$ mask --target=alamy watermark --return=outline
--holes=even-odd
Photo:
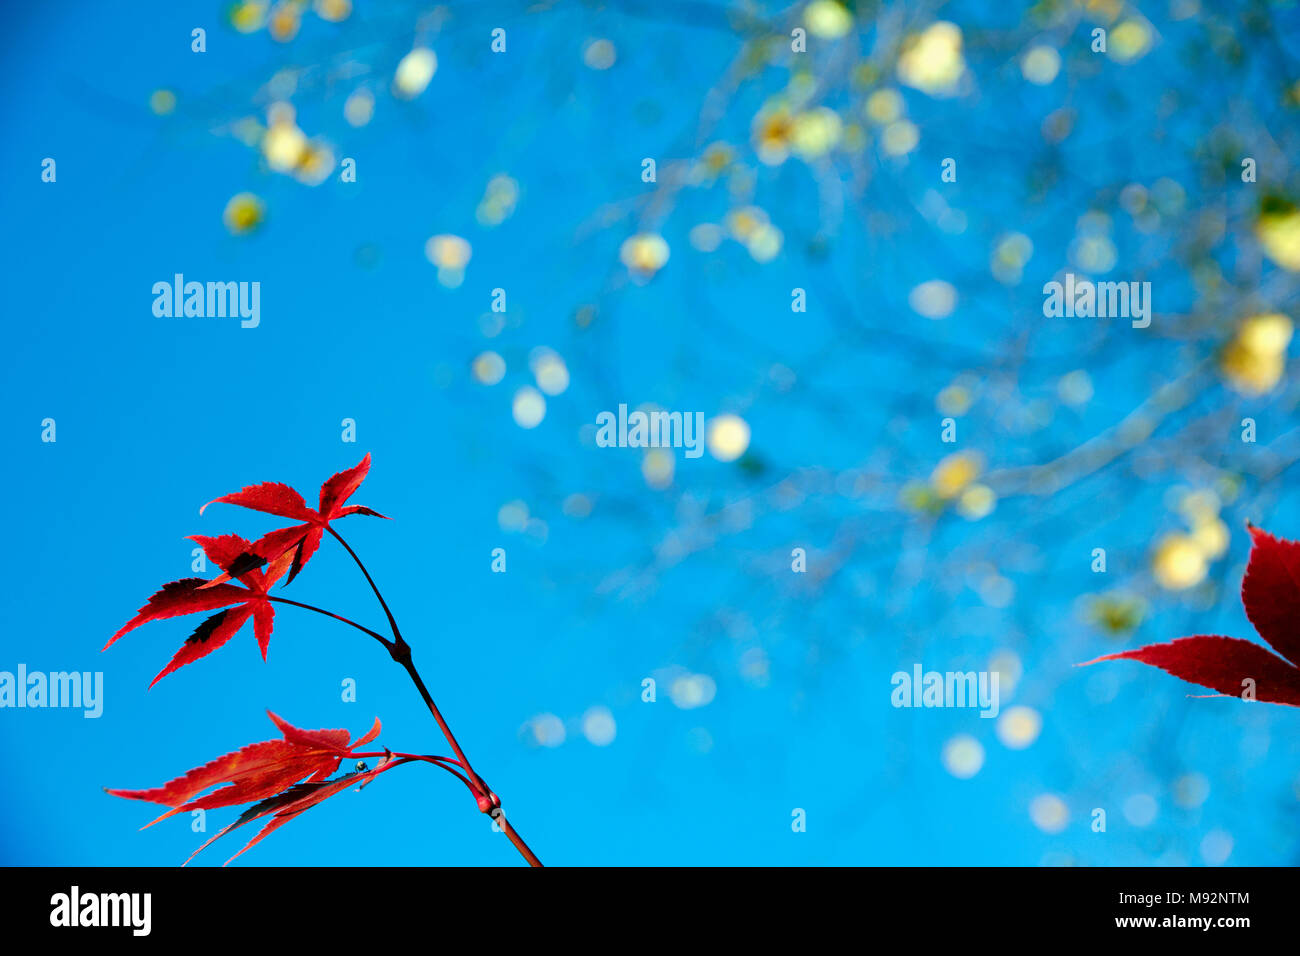
[[[204,317],[213,318],[240,317],[242,328],[256,328],[260,322],[260,281],[212,282],[185,281],[183,274],[175,274],[173,282],[162,280],[153,284],[152,292],[154,296],[153,313],[156,317]]]
[[[999,711],[999,675],[998,671],[941,672],[933,671],[923,672],[922,664],[916,663],[910,673],[902,671],[895,672],[890,679],[894,689],[891,694],[891,703],[895,708],[914,707],[932,707],[981,708],[981,718],[995,718]]]
[[[1066,273],[1064,282],[1050,281],[1043,286],[1044,300],[1043,315],[1050,318],[1063,317],[1131,318],[1133,328],[1147,328],[1151,321],[1151,285],[1150,281],[1096,282],[1086,279],[1077,279],[1073,273]]]
[[[622,447],[645,448],[674,447],[685,448],[685,458],[700,458],[703,452],[704,436],[704,412],[633,411],[629,415],[626,404],[619,404],[617,415],[610,411],[601,411],[596,417],[597,432],[596,443],[599,447]]]
[[[129,927],[135,937],[148,936],[151,931],[151,892],[116,893],[82,893],[78,885],[73,885],[68,893],[56,893],[51,898],[50,925],[57,928],[96,927]]]
[[[100,718],[103,710],[103,672],[29,672],[25,664],[19,663],[16,672],[0,671],[0,708],[62,708],[83,709],[84,718]]]

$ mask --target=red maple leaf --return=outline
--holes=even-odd
[[[1250,524],[1252,548],[1242,586],[1242,600],[1247,616],[1257,631],[1280,656],[1251,641],[1216,635],[1191,636],[1101,657],[1086,663],[1120,659],[1136,660],[1160,668],[1181,679],[1213,689],[1226,696],[1240,696],[1248,679],[1253,681],[1256,700],[1300,706],[1300,542],[1277,538]]]
[[[241,849],[222,865],[227,865],[274,831],[305,811],[353,785],[358,783],[358,790],[384,769],[377,766],[374,770],[353,772],[331,781],[307,782],[294,785],[282,793],[272,796],[249,808],[233,823],[220,830],[192,853],[182,865],[186,865],[201,851],[227,833],[257,819],[273,814],[272,819]]]
[[[147,622],[221,608],[225,609],[203,621],[151,683],[150,688],[168,674],[209,654],[231,639],[251,617],[258,645],[265,661],[275,613],[268,597],[268,590],[287,570],[291,555],[283,554],[263,570],[268,558],[253,545],[235,534],[216,537],[191,536],[201,545],[208,557],[222,569],[224,582],[214,582],[199,578],[188,578],[166,583],[136,615],[116,632],[105,646],[105,650],[126,633]],[[237,578],[245,587],[227,582]]]
[[[227,503],[278,516],[298,520],[304,523],[268,533],[256,542],[255,549],[272,562],[285,553],[293,552],[293,560],[285,586],[292,581],[315,552],[330,522],[348,515],[361,514],[383,518],[387,517],[365,506],[344,504],[362,483],[370,468],[370,456],[368,452],[358,465],[334,475],[321,485],[318,510],[308,507],[302,495],[290,486],[273,481],[244,487],[240,491],[217,498],[201,507],[200,514],[212,503]],[[223,575],[212,583],[217,584],[229,578]]]
[[[355,772],[330,782],[342,759],[378,737],[381,727],[378,718],[366,734],[349,744],[348,730],[306,730],[292,726],[270,711],[266,712],[284,737],[249,745],[192,770],[162,786],[146,790],[105,790],[112,795],[162,804],[172,808],[148,824],[146,828],[177,813],[223,807],[253,801],[261,801],[198,848],[195,854],[229,831],[272,812],[276,816],[240,853],[245,851],[279,826],[354,782],[366,783],[392,762],[387,760],[371,771]],[[224,782],[227,785],[195,799],[199,793]]]

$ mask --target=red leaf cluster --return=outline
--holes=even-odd
[[[360,514],[383,518],[378,512],[361,505],[344,506],[347,499],[357,490],[369,471],[371,458],[368,453],[358,465],[334,475],[321,485],[318,510],[308,507],[301,494],[291,487],[282,483],[270,482],[247,486],[238,492],[219,497],[201,507],[200,514],[212,503],[228,503],[269,514],[304,522],[290,527],[270,532],[259,539],[255,546],[258,553],[266,555],[269,562],[291,551],[293,556],[286,585],[291,582],[315,552],[331,521],[354,514]]]
[[[302,730],[268,712],[283,738],[252,744],[198,767],[162,786],[147,790],[108,790],[112,795],[158,803],[171,808],[152,823],[179,813],[251,803],[241,816],[198,848],[197,853],[228,832],[261,818],[270,818],[236,857],[300,814],[355,784],[359,790],[381,773],[407,762],[422,761],[452,774],[474,795],[480,812],[496,814],[501,801],[471,767],[412,664],[411,653],[386,602],[358,556],[330,524],[337,519],[355,514],[386,517],[364,506],[345,504],[367,476],[371,462],[368,454],[354,467],[337,473],[322,484],[317,509],[310,508],[298,491],[282,483],[264,482],[214,500],[300,522],[268,533],[252,543],[234,534],[192,537],[222,572],[213,579],[187,578],[167,583],[105,644],[105,649],[127,633],[148,622],[200,612],[217,611],[201,623],[149,686],[177,669],[207,655],[231,639],[250,620],[264,660],[275,619],[273,601],[313,611],[353,627],[378,641],[407,671],[457,757],[384,752],[360,753],[356,749],[378,737],[379,719],[367,734],[350,744],[347,730]],[[313,556],[327,530],[339,541],[363,574],[388,618],[392,639],[329,610],[268,593],[284,575],[287,586]],[[358,763],[357,770],[332,779],[344,757],[382,757],[373,771]],[[502,816],[502,829],[529,864],[541,867],[541,862]]]
[[[270,815],[272,819],[231,860],[301,813],[355,783],[364,784],[390,765],[386,762],[372,770],[349,773],[332,781],[328,779],[338,768],[342,759],[378,737],[381,727],[378,718],[367,733],[350,744],[348,730],[307,730],[295,727],[268,710],[267,714],[283,735],[281,739],[251,744],[215,759],[160,787],[144,790],[107,789],[112,795],[162,804],[172,809],[150,822],[147,827],[180,812],[218,808],[257,801],[241,817],[205,842],[189,859],[223,835],[253,820]],[[225,785],[202,796],[198,795],[220,784]]]
[[[288,485],[270,482],[248,487],[215,500],[305,522],[269,533],[252,543],[234,534],[216,537],[192,536],[222,573],[214,579],[187,578],[167,583],[106,643],[105,649],[128,632],[147,622],[205,611],[222,610],[203,621],[150,684],[150,688],[168,674],[213,652],[232,638],[251,617],[261,656],[265,659],[275,616],[268,591],[287,572],[286,586],[312,556],[331,520],[353,514],[381,515],[366,507],[343,505],[363,481],[371,465],[368,453],[358,465],[334,475],[321,486],[318,511],[307,507],[301,495]]]
[[[1198,635],[1101,657],[1087,663],[1120,659],[1136,660],[1160,668],[1181,679],[1213,689],[1224,696],[1240,696],[1251,679],[1256,700],[1300,706],[1300,542],[1275,537],[1251,525],[1252,548],[1242,586],[1242,600],[1248,619],[1277,655],[1252,641],[1217,635]]]

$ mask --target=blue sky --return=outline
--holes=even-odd
[[[1,863],[175,865],[203,840],[182,816],[140,833],[151,807],[107,797],[101,787],[152,787],[237,746],[275,736],[266,708],[301,726],[365,730],[376,715],[393,750],[447,752],[414,690],[381,650],[349,628],[282,606],[265,664],[249,633],[146,690],[197,620],[154,622],[99,650],[160,583],[190,574],[190,533],[260,535],[277,519],[202,502],[256,481],[287,481],[313,502],[321,480],[371,453],[373,471],[354,499],[395,519],[349,518],[340,526],[382,587],[442,712],[524,836],[547,864],[1203,864],[1229,838],[1228,864],[1294,863],[1298,740],[1287,709],[1188,698],[1185,684],[1132,663],[1077,670],[1095,655],[1194,632],[1254,636],[1235,596],[1247,549],[1245,517],[1296,538],[1300,500],[1281,477],[1253,484],[1225,513],[1231,547],[1213,567],[1214,598],[1160,595],[1135,634],[1105,639],[1081,619],[1078,602],[1099,589],[1087,556],[1102,541],[1118,582],[1143,581],[1152,541],[1170,527],[1169,490],[1206,484],[1205,471],[1129,458],[1045,501],[1028,494],[1003,502],[988,523],[917,521],[899,508],[891,482],[927,476],[942,457],[934,395],[967,372],[985,386],[984,401],[958,423],[961,442],[1001,468],[1048,460],[1110,428],[1189,363],[1182,332],[1149,336],[1042,319],[1038,287],[1066,262],[1079,218],[1124,179],[1180,181],[1189,209],[1222,201],[1201,179],[1191,145],[1237,100],[1273,104],[1281,73],[1296,74],[1293,30],[1218,87],[1201,86],[1193,25],[1159,19],[1162,44],[1124,70],[1087,61],[1087,28],[1054,32],[1067,66],[1052,86],[1024,84],[1010,49],[980,47],[979,27],[1026,38],[1000,4],[942,11],[964,29],[979,93],[948,101],[903,91],[922,143],[907,160],[874,159],[864,193],[828,226],[826,182],[854,183],[849,169],[819,179],[801,163],[753,167],[757,198],[786,236],[777,258],[758,264],[733,242],[711,255],[692,248],[689,230],[736,205],[727,188],[687,190],[662,212],[646,211],[640,159],[695,156],[701,105],[742,48],[723,17],[570,4],[528,15],[520,4],[454,5],[440,27],[420,24],[421,7],[358,3],[341,25],[307,17],[292,44],[231,30],[217,4],[43,4],[14,12],[4,39],[4,139],[0,151],[8,311],[0,397],[7,531],[0,669],[103,671],[104,716],[65,710],[0,710]],[[451,778],[405,766],[360,793],[342,794],[283,828],[240,861],[265,865],[512,864],[518,857]],[[621,402],[744,416],[754,438],[741,463],[677,456],[670,488],[648,487],[636,451],[594,448],[582,427]],[[1002,706],[1032,706],[1044,725],[1030,748],[1011,750],[975,711],[893,709],[889,676],[899,669],[976,670],[1009,649],[1024,671]],[[275,172],[226,129],[242,116],[263,116],[272,74],[308,64],[292,97],[299,123],[357,161],[357,181],[308,186]],[[179,272],[198,280],[261,282],[261,323],[153,316],[151,286]],[[379,627],[382,613],[342,550],[329,540],[286,594]],[[1121,272],[1156,277],[1167,314],[1196,311],[1171,222],[1154,235],[1116,227]],[[512,420],[511,402],[539,345],[562,354],[572,381],[533,430]],[[1267,445],[1285,433],[1291,398],[1237,399],[1220,388],[1194,397],[1185,413],[1257,416]],[[747,149],[752,115],[788,77],[772,65],[740,87],[710,136]],[[1010,228],[1032,235],[1036,255],[1022,285],[1006,288],[988,276],[989,244]],[[628,283],[618,249],[638,227],[662,232],[673,253],[653,282]],[[395,100],[387,77],[417,40],[437,50],[439,70],[421,97]],[[441,285],[423,247],[441,233],[466,237],[474,250],[461,285]],[[960,289],[961,312],[943,325],[909,311],[909,290],[938,276]],[[968,217],[962,232],[943,232],[929,215],[939,159],[957,153],[964,172],[941,199]],[[1074,368],[1090,372],[1092,402],[1052,408],[1051,427],[1020,427]],[[494,229],[474,218],[489,179],[501,172],[519,183],[516,213]],[[247,190],[264,200],[267,220],[252,235],[232,236],[221,221],[228,199]],[[940,754],[960,734],[980,741],[984,763],[971,780],[948,773]],[[378,96],[374,120],[358,130],[342,120],[348,92],[369,82]],[[705,706],[679,707],[668,690],[681,675],[702,675],[715,690]],[[1038,137],[1044,117],[1067,102],[1076,112],[1075,134],[1059,147]],[[1035,824],[1030,807],[1045,794],[1059,797],[1069,821],[1056,833]],[[606,707],[618,731],[605,747],[584,738],[582,716]],[[835,574],[816,585],[787,573],[794,546]],[[504,357],[506,379],[486,388],[470,372],[485,348]],[[619,51],[611,70],[588,69],[583,50],[603,36]],[[564,743],[540,747],[531,728],[542,714],[564,722]],[[534,522],[526,535],[502,527],[501,507],[522,500]],[[503,330],[483,335],[495,287],[510,294]],[[1295,116],[1261,108],[1279,142],[1295,142]],[[1293,292],[1268,265],[1264,305],[1283,307]],[[847,495],[854,470],[887,476],[879,492]],[[1044,200],[1031,179],[1050,159],[1064,167]],[[149,95],[174,90],[176,111],[155,116]],[[809,313],[789,313],[791,288],[810,289]],[[489,31],[508,29],[508,53],[490,55]],[[978,586],[991,577],[1014,588],[1009,602]],[[565,513],[575,493],[594,503],[588,518]],[[207,52],[190,51],[193,27],[207,26]],[[1105,835],[1088,826],[1096,807],[1109,808]],[[507,549],[508,573],[490,572],[495,547]],[[40,181],[42,158],[57,160],[57,182]],[[659,678],[657,702],[640,700],[647,676]],[[57,421],[57,442],[41,442],[43,419]],[[807,833],[791,832],[794,809],[807,811]],[[209,835],[237,812],[210,812]],[[1183,96],[1171,112],[1151,90]]]

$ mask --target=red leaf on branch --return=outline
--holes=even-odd
[[[1247,616],[1260,635],[1279,653],[1295,666],[1300,667],[1300,542],[1277,538],[1252,525],[1247,525],[1252,537],[1252,548],[1242,585],[1242,598]]]
[[[1088,663],[1122,659],[1136,660],[1159,668],[1186,681],[1208,687],[1226,696],[1241,696],[1247,678],[1255,682],[1255,695],[1258,700],[1300,706],[1300,670],[1257,644],[1243,639],[1218,636],[1194,636],[1104,656]]]
[[[222,502],[234,504],[282,517],[299,520],[307,520],[312,513],[299,493],[289,485],[276,482],[267,482],[256,485],[244,487],[241,491],[215,499],[200,507],[200,515],[212,503]]]
[[[195,578],[183,579],[166,584],[104,645],[106,649],[128,632],[150,621],[220,608],[225,609],[203,621],[151,683],[150,688],[169,673],[210,653],[231,639],[251,617],[254,623],[254,633],[264,660],[273,626],[274,612],[267,591],[288,569],[289,555],[282,555],[267,565],[267,557],[246,540],[235,535],[216,537],[193,536],[211,560],[222,569],[225,580],[238,579],[244,586]]]
[[[251,744],[192,770],[160,787],[144,790],[106,790],[112,795],[162,804],[172,809],[150,822],[147,827],[180,812],[223,807],[273,797],[307,777],[310,785],[323,782],[338,769],[341,759],[378,736],[381,724],[377,718],[369,732],[350,744],[348,730],[306,730],[295,727],[268,710],[268,715],[283,735],[282,739]],[[199,797],[200,793],[223,782],[225,786]]]
[[[1249,619],[1259,633],[1282,657],[1251,641],[1221,636],[1194,636],[1101,657],[1087,663],[1121,659],[1136,660],[1159,668],[1188,682],[1208,687],[1226,696],[1241,696],[1248,680],[1253,682],[1255,700],[1300,706],[1300,582],[1300,542],[1277,538],[1250,524],[1252,548],[1242,586],[1242,601]]]
[[[290,486],[270,482],[244,487],[241,491],[217,498],[201,507],[200,514],[211,503],[227,503],[300,521],[304,523],[268,533],[258,540],[255,546],[270,562],[291,551],[293,556],[286,585],[292,581],[315,552],[330,522],[339,518],[355,514],[386,518],[375,510],[359,505],[344,506],[347,500],[359,487],[370,469],[370,456],[368,452],[359,464],[332,476],[321,485],[318,509],[309,508],[302,496]],[[218,584],[229,578],[223,575],[212,583]]]
[[[312,807],[355,784],[363,785],[384,769],[378,766],[373,770],[347,774],[333,781],[309,782],[298,784],[249,808],[233,823],[220,830],[192,853],[182,865],[186,865],[201,851],[227,833],[257,819],[273,814],[272,819],[240,850],[222,865],[227,865],[262,840],[272,832]]]

